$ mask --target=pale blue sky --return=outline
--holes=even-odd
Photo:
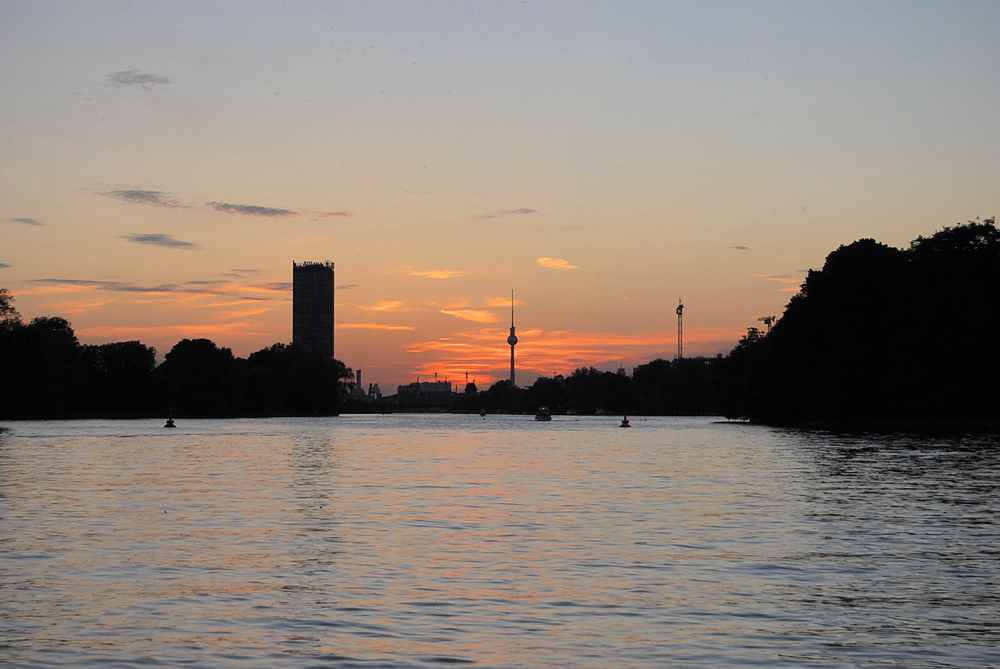
[[[163,352],[182,336],[206,335],[243,353],[289,338],[290,296],[276,285],[290,280],[290,260],[335,260],[338,272],[337,357],[393,384],[433,370],[479,369],[479,378],[503,376],[505,316],[496,299],[518,290],[522,349],[527,373],[570,373],[574,365],[630,366],[673,352],[673,305],[685,298],[690,354],[726,352],[759,315],[779,313],[807,267],[820,267],[828,251],[864,236],[898,246],[953,223],[997,213],[1000,79],[1000,3],[260,3],[0,2],[0,285],[12,290],[23,315],[65,314],[86,341],[140,338]],[[554,271],[535,262],[540,257],[562,258],[576,269]],[[255,215],[219,204],[289,211],[285,216]]]

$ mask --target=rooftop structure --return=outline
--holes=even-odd
[[[328,360],[334,358],[334,263],[327,261],[293,263],[293,343],[306,351],[318,353]]]

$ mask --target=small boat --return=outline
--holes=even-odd
[[[164,428],[175,428],[176,426],[174,422],[173,418],[168,418],[164,426]]]
[[[631,426],[628,420],[627,415],[624,415],[621,423],[618,427],[625,428],[630,428]]]
[[[543,405],[539,406],[534,420],[543,421],[551,421],[551,414],[550,410],[547,406]]]

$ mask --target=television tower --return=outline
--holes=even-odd
[[[677,318],[677,358],[680,359],[683,357],[683,310],[684,306],[681,300],[679,298],[679,305],[676,310]]]
[[[507,341],[511,348],[510,371],[510,383],[511,387],[515,387],[515,368],[514,347],[519,342],[515,334],[514,317],[514,292],[512,289],[511,308],[511,321],[510,334]]]

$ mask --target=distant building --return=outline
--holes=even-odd
[[[306,351],[318,353],[328,360],[334,358],[334,263],[328,262],[311,262],[293,263],[293,343]]]
[[[386,404],[391,407],[413,412],[430,412],[451,410],[454,406],[458,396],[454,393],[452,384],[448,381],[420,382],[419,380],[413,383],[398,386],[396,395],[385,397]]]
[[[356,370],[356,385],[352,395],[353,398],[362,402],[369,403],[379,401],[383,398],[377,383],[373,384],[369,383],[367,393],[364,389],[362,381],[362,370]]]
[[[356,383],[351,396],[360,401],[364,401],[367,399],[367,395],[364,390],[362,382],[362,370],[358,369],[355,373]]]
[[[405,385],[399,385],[397,389],[397,394],[402,395],[425,393],[443,393],[452,394],[452,384],[446,381],[422,382],[418,381],[417,382]]]

